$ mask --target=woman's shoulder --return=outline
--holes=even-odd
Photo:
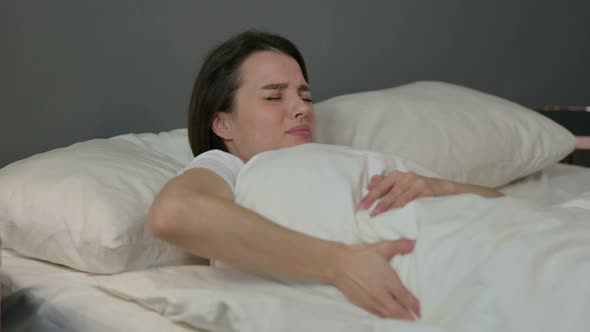
[[[238,165],[242,165],[244,164],[242,160],[236,156],[228,152],[221,150],[217,149],[213,149],[202,153],[196,156],[191,162],[189,166],[196,163],[210,161],[218,161]]]
[[[202,168],[207,169],[222,177],[230,186],[233,189],[238,174],[245,164],[240,158],[230,153],[218,149],[214,149],[202,153],[198,155],[186,166],[182,170],[178,172],[177,176],[182,174],[186,171],[195,168]]]

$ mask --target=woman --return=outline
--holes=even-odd
[[[388,265],[393,256],[412,252],[414,243],[409,240],[385,241],[373,244],[351,245],[318,239],[286,229],[252,211],[233,203],[233,186],[240,168],[257,153],[312,142],[315,126],[315,119],[306,67],[302,56],[291,42],[279,36],[258,32],[248,31],[235,36],[212,51],[207,57],[195,82],[189,113],[189,138],[193,154],[197,156],[179,175],[169,181],[155,199],[149,214],[149,225],[157,236],[195,255],[224,261],[237,266],[332,284],[342,291],[350,301],[381,317],[411,319],[413,314],[420,315],[419,301],[401,284],[396,272]],[[407,202],[420,197],[437,196],[470,192],[489,197],[501,196],[499,192],[491,189],[461,184],[395,171],[385,176],[375,176],[370,181],[368,195],[362,200],[360,208],[369,208],[376,199],[383,198],[372,213],[378,214],[389,209],[403,206]]]

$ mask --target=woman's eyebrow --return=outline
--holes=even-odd
[[[263,86],[259,89],[266,90],[281,90],[285,89],[290,85],[287,83],[271,83]],[[310,91],[309,85],[303,84],[299,86],[298,90],[301,91]]]

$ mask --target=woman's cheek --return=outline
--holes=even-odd
[[[280,122],[284,117],[284,113],[285,113],[283,108],[278,106],[269,106],[271,107],[267,107],[265,112],[264,113],[265,117],[269,122],[280,123]]]

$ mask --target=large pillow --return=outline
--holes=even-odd
[[[375,202],[369,210],[359,210],[360,200],[368,193],[367,186],[372,176],[398,170],[404,172],[412,171],[425,176],[432,176],[432,172],[415,163],[393,155],[387,155],[377,152],[363,151],[344,146],[309,143],[285,149],[263,152],[250,159],[239,173],[234,191],[236,203],[252,210],[272,221],[289,229],[322,239],[352,244],[363,242],[358,233],[358,214],[363,219],[370,219],[369,213],[378,202]],[[294,287],[313,288],[315,292],[341,299],[342,295],[336,288],[299,282],[284,275],[273,276]],[[415,231],[408,229],[401,235],[408,238],[415,238]],[[215,266],[227,266],[224,261],[216,261]],[[399,225],[412,228],[412,223],[404,222]]]
[[[356,244],[360,240],[353,237],[356,232],[355,214],[362,198],[368,192],[367,188],[370,178],[374,175],[387,173],[396,170],[404,172],[412,171],[425,176],[433,176],[432,172],[413,162],[393,155],[386,155],[375,152],[357,150],[344,146],[309,143],[289,148],[261,153],[250,159],[238,175],[235,190],[235,202],[252,210],[290,229],[324,239]]]
[[[404,172],[412,171],[425,176],[431,175],[430,171],[412,162],[398,156],[359,150],[344,146],[309,143],[289,148],[261,153],[250,159],[238,175],[235,188],[235,202],[260,214],[273,222],[289,229],[321,239],[353,244],[378,241],[377,236],[368,235],[374,231],[365,225],[381,225],[389,229],[386,233],[381,234],[392,240],[402,237],[416,239],[419,228],[416,222],[415,210],[411,207],[416,201],[408,203],[405,208],[392,210],[370,218],[370,212],[378,202],[367,210],[359,210],[359,202],[368,193],[367,186],[372,175],[387,173],[396,170]],[[335,288],[320,284],[302,282],[284,275],[272,275],[288,285],[343,300],[343,295]],[[411,269],[397,257],[391,262],[406,287],[412,291],[416,290],[416,279]],[[232,265],[222,261],[218,261],[214,264],[218,267]],[[393,211],[399,213],[394,223],[390,222]],[[461,209],[455,213],[469,215]],[[456,215],[449,219],[454,222]],[[448,234],[448,229],[442,233]],[[418,296],[423,294],[413,293]]]
[[[553,121],[527,108],[506,100],[467,88],[441,82],[419,82],[394,88],[339,96],[316,104],[317,128],[316,141],[320,143],[344,145],[396,155],[418,162],[449,180],[491,187],[498,187],[539,170],[562,159],[574,149],[575,139],[571,133]]]
[[[130,134],[108,139],[95,139],[33,156],[13,163],[0,170],[0,235],[3,247],[12,249],[24,255],[68,266],[79,270],[97,273],[115,273],[154,266],[197,262],[196,258],[181,251],[154,237],[145,226],[145,220],[154,197],[164,184],[192,159],[187,140],[185,129],[157,134]]]

